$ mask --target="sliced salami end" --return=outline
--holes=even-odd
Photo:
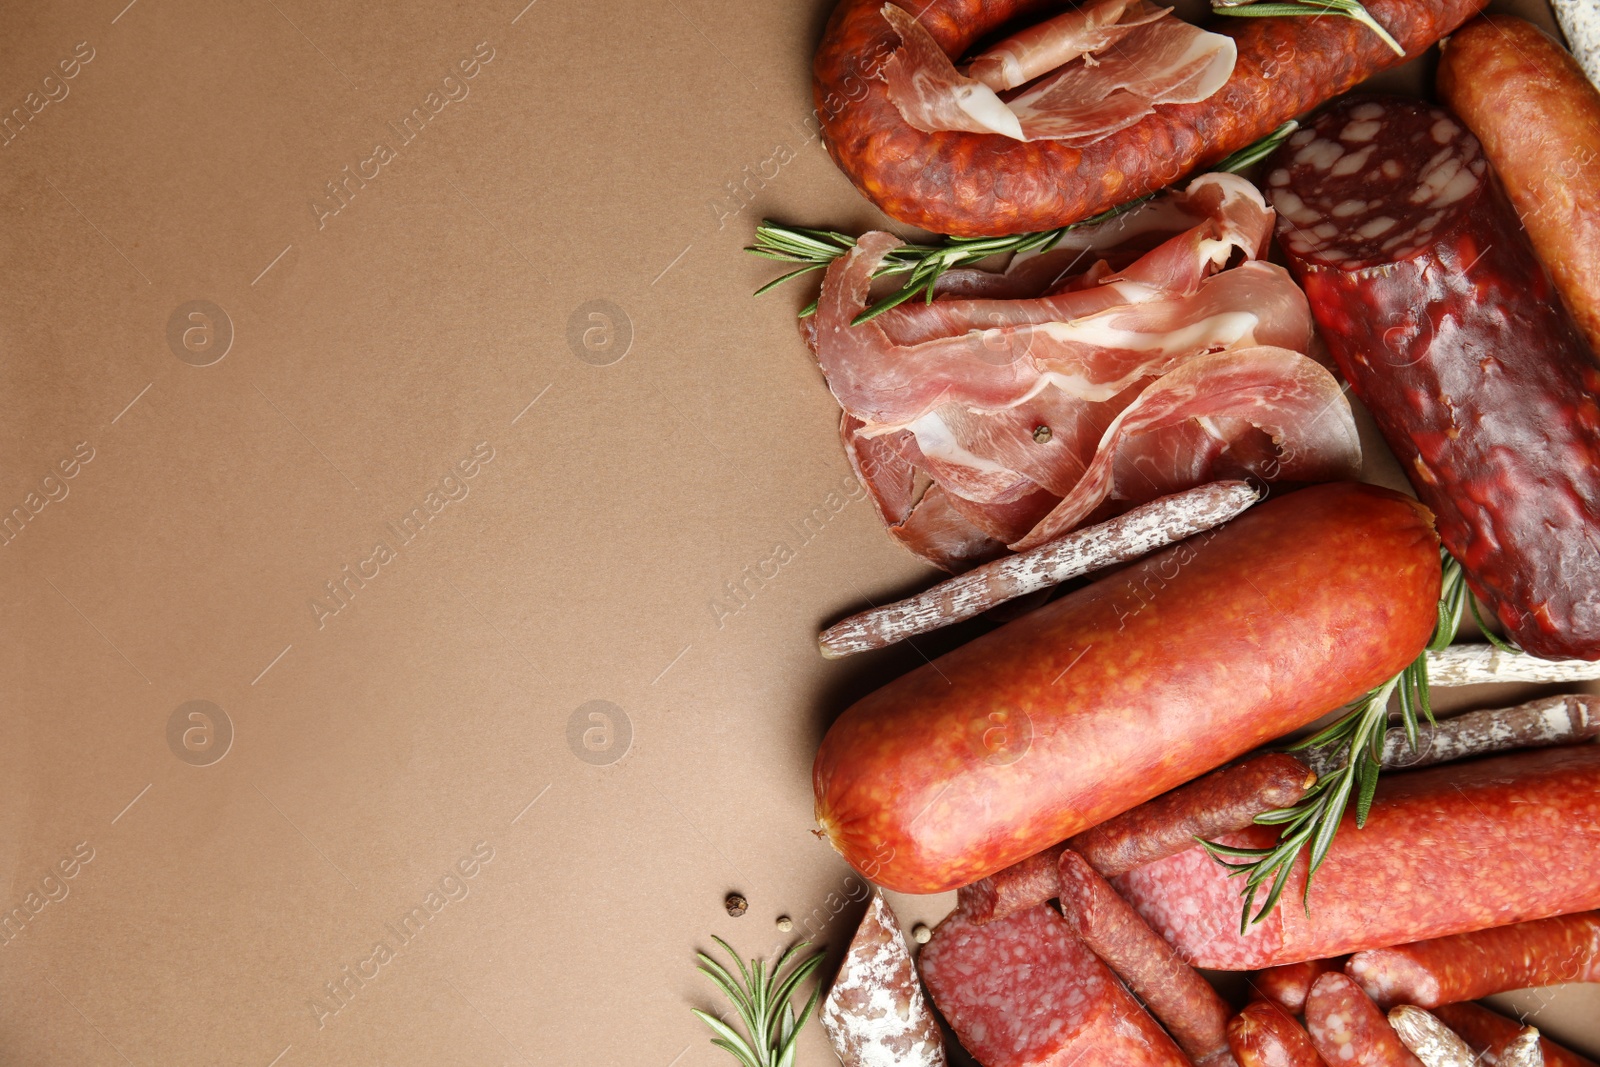
[[[986,1067],[1064,1067],[1069,1064],[1105,1063],[1128,1067],[1186,1067],[1188,1061],[1170,1039],[1050,906],[1041,905],[981,926],[959,911],[940,924],[920,958],[922,976],[935,1004],[967,1049]]]
[[[1292,255],[1311,264],[1345,270],[1358,270],[1399,262],[1428,247],[1473,208],[1488,183],[1487,163],[1477,139],[1446,111],[1417,100],[1358,96],[1346,98],[1324,111],[1277,154],[1268,176],[1268,197],[1278,214],[1278,236]]]
[[[880,891],[875,892],[821,1011],[823,1025],[844,1067],[945,1067],[946,1059],[938,1026],[921,988],[904,934]]]

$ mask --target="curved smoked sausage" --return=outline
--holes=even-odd
[[[1413,500],[1374,486],[1340,482],[1315,486],[1261,504],[1221,529],[1199,536],[1026,615],[912,672],[856,703],[827,731],[813,771],[818,823],[845,858],[870,879],[898,892],[935,893],[969,884],[1305,724],[1397,674],[1424,648],[1436,621],[1441,572],[1428,513]]]

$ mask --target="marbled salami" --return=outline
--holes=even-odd
[[[1511,925],[1353,954],[1345,969],[1379,1005],[1411,1004],[1425,1008],[1471,1000],[1513,990],[1565,983],[1600,981],[1600,912],[1586,912]]]
[[[822,1023],[844,1067],[944,1067],[946,1060],[939,1027],[925,999],[905,936],[880,891],[874,893],[821,1011]]]
[[[1378,1006],[1345,974],[1331,972],[1321,976],[1314,984],[1306,1001],[1306,1023],[1314,1046],[1326,1062],[1341,1067],[1423,1067],[1416,1057],[1404,1046]]]
[[[1250,976],[1248,980],[1250,987],[1261,997],[1280,1006],[1291,1015],[1299,1014],[1303,1011],[1307,995],[1317,978],[1330,971],[1343,971],[1347,957],[1340,956],[1327,959],[1317,959],[1266,968]]]
[[[964,1045],[985,1067],[1067,1067],[1072,1064],[1116,1064],[1120,1067],[1189,1067],[1188,1060],[1050,905],[1041,905],[980,927],[958,910],[940,924],[920,958],[922,976],[936,1006]]]
[[[1227,1030],[1230,1047],[1240,1067],[1326,1067],[1307,1033],[1293,1017],[1278,1005],[1266,1000],[1257,1000],[1250,1003],[1229,1022]]]

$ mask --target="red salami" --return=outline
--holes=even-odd
[[[1422,1067],[1420,1061],[1404,1046],[1378,1006],[1346,975],[1332,971],[1320,977],[1313,986],[1306,1003],[1306,1022],[1314,1046],[1325,1062],[1342,1067]]]
[[[1600,913],[1591,912],[1534,921],[1393,947],[1355,953],[1345,970],[1380,1005],[1410,1004],[1426,1008],[1476,999],[1511,990],[1574,982],[1600,982]]]
[[[1169,1032],[1181,1049],[1199,1065],[1231,1065],[1227,1040],[1227,1025],[1231,1012],[1210,984],[1181,959],[1082,857],[1069,849],[1060,854],[1060,893],[1062,913],[1069,927],[1127,984]]]
[[[1227,1025],[1228,1041],[1239,1067],[1326,1067],[1306,1031],[1279,1006],[1268,1001],[1258,1000],[1250,1003]]]
[[[1519,1035],[1521,1024],[1474,1003],[1462,1003],[1438,1007],[1433,1013],[1461,1037],[1480,1056],[1483,1067],[1499,1067],[1503,1050]],[[1546,1038],[1541,1038],[1540,1045],[1544,1055],[1546,1067],[1598,1067],[1594,1062],[1553,1043]]]
[[[1390,774],[1381,779],[1366,827],[1358,830],[1349,811],[1313,884],[1308,909],[1298,904],[1305,884],[1305,854],[1288,881],[1281,906],[1241,936],[1239,882],[1199,847],[1117,878],[1118,889],[1192,966],[1248,970],[1600,908],[1600,760],[1600,745],[1583,745],[1511,754]],[[1224,839],[1251,847],[1265,847],[1276,839],[1275,828],[1258,827]]]
[[[1303,1011],[1306,998],[1312,985],[1322,974],[1343,969],[1347,957],[1341,956],[1328,959],[1318,959],[1267,968],[1251,976],[1249,982],[1252,989],[1262,997],[1278,1005],[1291,1014],[1298,1014]]]
[[[1288,753],[1266,753],[1214,772],[1112,818],[1091,829],[960,890],[961,907],[977,922],[987,922],[1058,896],[1057,867],[1063,848],[1070,847],[1107,879],[1193,847],[1195,841],[1247,828],[1261,812],[1295,803],[1316,780],[1303,763]]]
[[[1421,499],[1436,513],[1443,543],[1462,564],[1471,585],[1526,651],[1549,658],[1600,659],[1600,372],[1474,137],[1448,112],[1419,101],[1353,96],[1334,105],[1294,136],[1274,158],[1267,180],[1280,238],[1333,356],[1358,397],[1366,404]]]
[[[1072,1064],[1106,1063],[1127,1067],[1188,1067],[1188,1061],[1168,1037],[1049,905],[1042,905],[979,927],[959,910],[941,923],[920,956],[922,976],[936,1006],[968,1050],[986,1067],[1067,1067]]]

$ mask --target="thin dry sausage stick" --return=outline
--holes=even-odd
[[[1417,750],[1413,750],[1402,727],[1386,731],[1381,761],[1384,770],[1424,766],[1507,750],[1569,744],[1591,739],[1600,734],[1600,698],[1586,693],[1542,698],[1515,707],[1471,712],[1431,724],[1419,724]],[[1341,766],[1345,756],[1331,748],[1299,750],[1298,755],[1319,775]]]
[[[1484,1067],[1499,1067],[1504,1050],[1518,1035],[1521,1028],[1518,1023],[1478,1004],[1468,1003],[1439,1006],[1433,1013],[1467,1042],[1480,1057]],[[1541,1038],[1540,1045],[1547,1067],[1597,1067],[1592,1061],[1551,1042],[1548,1038]]]
[[[1251,987],[1258,995],[1279,1006],[1292,1015],[1299,1014],[1304,1010],[1306,998],[1314,982],[1324,973],[1343,970],[1347,957],[1340,956],[1331,958],[1310,960],[1267,968],[1252,975],[1248,980]]]
[[[1508,682],[1567,683],[1600,679],[1600,661],[1569,659],[1546,659],[1524,653],[1508,653],[1487,644],[1462,644],[1426,654],[1430,684],[1446,687]]]
[[[1069,926],[1127,985],[1165,1027],[1182,1050],[1199,1064],[1231,1064],[1226,1029],[1232,1012],[1210,984],[1178,957],[1170,945],[1148,926],[1085,859],[1068,848],[1060,855],[1060,897],[1062,913]]]
[[[1402,1005],[1391,1010],[1388,1014],[1389,1022],[1403,1043],[1427,1067],[1476,1067],[1476,1057],[1467,1044],[1440,1020],[1422,1008],[1410,1005]]]
[[[1500,1059],[1502,1067],[1545,1067],[1545,1061],[1539,1032],[1536,1028],[1529,1026],[1523,1028],[1502,1053]]]
[[[1326,1067],[1307,1033],[1293,1017],[1278,1005],[1266,1000],[1250,1002],[1228,1025],[1229,1045],[1240,1067]]]
[[[1071,847],[1104,877],[1110,878],[1193,847],[1197,838],[1206,839],[1247,828],[1264,811],[1292,805],[1302,797],[1316,779],[1299,760],[1286,753],[1264,753],[1213,772],[1132,809],[1053,847],[959,890],[960,906],[980,925],[1058,896],[1058,862],[1063,847]]]
[[[918,595],[848,617],[825,630],[818,638],[823,657],[835,659],[878,648],[972,618],[1016,598],[1119,563],[1125,563],[1219,525],[1237,516],[1260,498],[1259,492],[1243,481],[1225,481],[1206,485],[1155,500],[1103,523],[1080,529],[1022,553],[997,560],[945,581]]]
[[[1403,1044],[1376,1004],[1346,975],[1331,971],[1318,979],[1307,998],[1306,1021],[1313,1043],[1324,1060],[1338,1067],[1421,1067],[1419,1061]]]
[[[1346,972],[1380,1005],[1411,1004],[1426,1008],[1477,999],[1507,991],[1566,983],[1600,981],[1600,912],[1590,911],[1355,953],[1346,966]]]

